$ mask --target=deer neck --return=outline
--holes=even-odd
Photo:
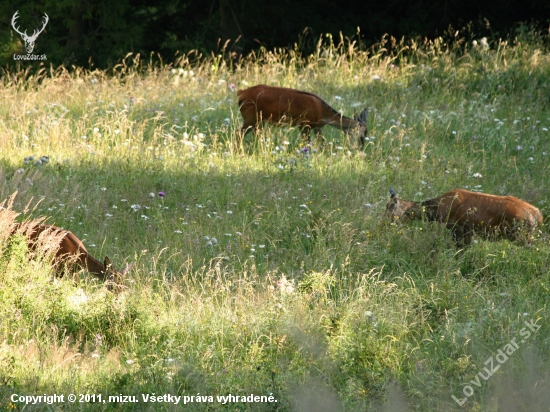
[[[420,202],[418,203],[421,213],[421,214],[426,221],[436,221],[437,219],[438,205],[436,204],[431,200],[427,200],[427,201]]]

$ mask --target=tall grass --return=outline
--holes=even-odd
[[[29,256],[24,236],[2,239],[0,267],[0,408],[23,409],[11,395],[90,394],[138,396],[140,403],[62,403],[61,409],[177,409],[180,405],[144,403],[140,394],[213,396],[213,402],[194,401],[184,406],[191,410],[538,410],[548,409],[548,352],[549,240],[544,226],[529,248],[509,241],[480,242],[457,254],[449,233],[437,224],[390,225],[382,218],[390,184],[406,199],[423,200],[457,187],[524,198],[548,214],[549,90],[550,59],[543,39],[534,35],[523,41],[447,45],[440,39],[423,42],[386,40],[367,52],[345,39],[320,41],[317,52],[307,57],[294,50],[263,51],[229,65],[221,57],[202,58],[190,53],[173,66],[157,65],[130,55],[111,72],[53,69],[5,74],[0,92],[0,198],[17,194],[2,212],[10,223],[29,203],[38,205],[23,215],[29,220],[40,218],[74,232],[97,259],[108,255],[118,268],[126,261],[138,261],[121,294],[111,293],[85,273],[77,279],[55,278],[48,259]],[[239,145],[235,136],[241,124],[234,90],[259,83],[293,87],[315,92],[344,114],[369,107],[369,138],[364,151],[358,151],[355,137],[324,128],[324,140],[307,145],[293,127],[268,127]],[[492,377],[470,384],[486,366],[485,361],[515,338],[519,347]],[[278,402],[218,404],[215,396],[272,396]],[[535,322],[540,328],[521,343],[525,321]],[[52,408],[44,403],[28,407],[41,410]],[[452,396],[466,401],[460,407]]]

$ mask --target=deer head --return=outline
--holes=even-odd
[[[121,284],[123,281],[126,274],[132,269],[135,264],[135,262],[127,266],[127,267],[120,271],[115,270],[109,258],[105,256],[104,265],[104,271],[102,275],[104,276],[104,281],[107,282],[107,287],[110,291],[114,289],[118,290],[122,289]]]
[[[16,25],[16,21],[18,17],[18,11],[16,11],[13,16],[11,21],[13,29],[19,34],[20,34],[22,38],[25,43],[25,47],[28,54],[32,53],[35,45],[35,42],[38,36],[45,28],[49,20],[49,16],[45,13],[44,17],[44,21],[41,29],[35,30],[31,36],[27,36],[26,30],[22,33]]]

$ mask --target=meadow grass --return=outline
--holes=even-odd
[[[480,241],[458,254],[448,231],[434,223],[390,224],[383,217],[391,185],[404,200],[424,200],[456,187],[523,198],[549,214],[550,60],[544,40],[535,36],[523,42],[492,42],[488,48],[457,43],[453,48],[439,39],[420,44],[410,40],[395,44],[391,54],[381,44],[366,53],[348,41],[322,42],[311,57],[287,50],[263,51],[229,65],[218,56],[199,58],[189,53],[172,66],[146,63],[131,55],[112,71],[57,70],[5,73],[0,90],[0,200],[17,193],[12,206],[5,205],[0,220],[4,228],[31,204],[28,220],[47,216],[47,222],[73,231],[98,260],[108,255],[118,269],[133,261],[137,262],[120,295],[109,292],[91,276],[55,279],[47,259],[30,258],[24,237],[2,238],[0,269],[0,409],[24,409],[11,395],[92,394],[137,396],[139,403],[73,403],[28,405],[31,410],[177,410],[181,404],[143,402],[142,394],[194,396],[184,407],[189,410],[401,411],[406,410],[539,411],[550,407],[548,318],[550,243],[545,226],[535,233],[531,248],[507,241]],[[235,136],[241,124],[234,90],[260,83],[297,88],[317,93],[346,115],[369,107],[369,137],[364,150],[358,150],[356,138],[325,127],[322,140],[308,146],[294,127],[268,127],[239,144]],[[514,339],[519,346],[489,379],[487,360]],[[219,402],[216,396],[271,396],[278,402]]]

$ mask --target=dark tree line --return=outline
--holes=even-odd
[[[398,38],[402,36],[422,36],[433,37],[458,29],[472,38],[485,36],[492,37],[513,36],[515,31],[534,27],[548,34],[550,14],[550,1],[544,0],[388,0],[349,0],[345,2],[333,0],[150,0],[88,1],[84,0],[17,0],[9,2],[0,2],[0,65],[14,64],[13,53],[25,53],[21,37],[11,27],[12,15],[19,10],[18,25],[30,34],[41,24],[45,12],[50,20],[44,32],[37,38],[35,54],[47,54],[48,63],[106,68],[121,60],[127,53],[158,54],[166,61],[172,61],[177,54],[196,49],[203,53],[218,52],[226,40],[230,40],[229,48],[238,53],[246,53],[258,47],[294,47],[295,42],[306,53],[312,50],[320,35],[327,33],[339,34],[359,40],[366,45],[377,42],[385,32]]]

